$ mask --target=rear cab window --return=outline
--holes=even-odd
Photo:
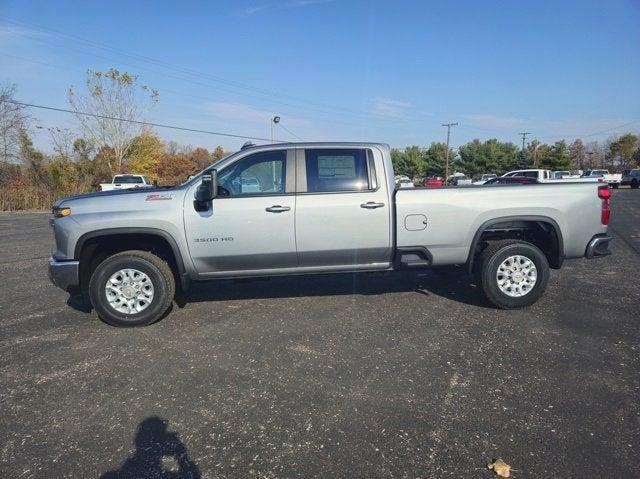
[[[351,192],[375,190],[377,186],[372,157],[367,149],[355,148],[323,149],[305,149],[305,164],[307,188],[307,192],[311,193],[334,192]]]
[[[133,175],[116,175],[114,178],[114,183],[121,183],[134,184],[143,183],[143,179],[141,176]]]

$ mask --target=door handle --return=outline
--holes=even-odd
[[[291,208],[287,206],[275,205],[274,206],[268,207],[265,209],[267,212],[278,213],[289,211],[290,211]]]
[[[371,202],[364,203],[359,206],[362,208],[369,209],[373,209],[380,208],[385,206],[384,203],[379,202],[375,202],[369,201]]]

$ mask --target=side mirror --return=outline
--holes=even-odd
[[[197,211],[203,211],[209,208],[211,202],[217,195],[217,172],[215,169],[210,172],[202,175],[201,183],[195,193],[195,198],[194,205]]]

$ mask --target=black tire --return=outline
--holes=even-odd
[[[549,267],[547,259],[540,249],[530,243],[516,240],[502,240],[491,243],[482,253],[480,259],[480,267],[478,271],[479,282],[485,296],[494,305],[503,309],[515,309],[528,306],[536,302],[545,291],[549,277]],[[498,269],[507,258],[516,255],[523,256],[532,261],[537,271],[537,276],[534,286],[522,296],[514,297],[502,291],[499,286],[497,277]]]
[[[611,185],[613,189],[618,189],[619,185],[618,183],[615,183]]]
[[[164,260],[146,251],[131,250],[118,253],[109,257],[99,264],[93,272],[89,285],[89,294],[92,304],[101,320],[113,326],[124,327],[144,326],[153,323],[163,317],[171,305],[175,294],[175,280],[172,270]],[[154,293],[150,304],[143,310],[137,313],[129,314],[118,311],[110,305],[105,291],[105,287],[109,278],[120,270],[130,268],[135,269],[145,274],[151,281]]]
[[[637,181],[639,180],[634,179],[631,183],[631,188],[636,189],[640,186],[640,182]]]

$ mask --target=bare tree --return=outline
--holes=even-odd
[[[142,131],[143,125],[131,123],[137,121],[143,121],[144,116],[158,101],[158,91],[138,83],[138,76],[112,69],[103,72],[88,69],[86,82],[87,94],[79,94],[72,86],[68,93],[68,100],[75,113],[84,137],[98,150],[104,147],[110,147],[114,153],[113,158],[108,162],[112,172],[120,171],[124,160],[130,148],[133,138]]]
[[[26,130],[29,117],[25,112],[25,107],[8,102],[15,101],[16,85],[0,84],[0,161],[9,162],[16,162],[20,160],[20,133]]]
[[[75,152],[74,147],[75,135],[69,128],[51,127],[47,129],[50,134],[52,146],[56,155],[61,158],[67,160],[72,160]]]

